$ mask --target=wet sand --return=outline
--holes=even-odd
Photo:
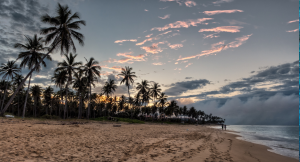
[[[116,162],[120,161],[139,162],[147,161],[152,162],[156,161],[169,162],[177,162],[181,161],[190,162],[258,162],[298,162],[297,159],[286,157],[267,151],[268,147],[236,139],[236,135],[231,134],[204,126],[186,125],[177,125],[173,124],[169,125],[153,124],[133,124],[121,123],[121,127],[112,127],[116,123],[100,122],[91,122],[85,123],[82,121],[76,124],[69,121],[31,120],[10,119],[0,118],[0,162],[13,161],[39,162],[50,161],[73,161]]]

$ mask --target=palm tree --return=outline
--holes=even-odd
[[[67,71],[59,71],[55,73],[54,72],[54,77],[51,78],[51,81],[55,83],[56,86],[60,88],[61,100],[61,104],[63,103],[63,99],[62,90],[63,85],[67,82],[68,77],[67,75]],[[59,117],[60,115],[60,109],[59,111]]]
[[[11,80],[12,80],[14,76],[18,75],[19,72],[21,72],[21,69],[16,66],[18,65],[15,65],[15,62],[17,61],[9,61],[5,64],[4,62],[0,67],[0,76],[3,75],[3,79],[4,81],[7,77],[9,81],[9,78],[11,78]],[[3,106],[7,90],[8,83],[7,85],[6,83],[6,86],[2,102],[1,109],[2,111],[3,107]]]
[[[172,100],[169,104],[167,108],[166,109],[166,115],[168,115],[172,116],[174,112],[176,112],[179,107],[177,104],[178,103],[174,100]]]
[[[89,95],[89,101],[88,108],[87,119],[89,119],[90,112],[91,92],[91,87],[94,81],[97,81],[97,77],[100,77],[100,72],[101,68],[98,64],[100,63],[97,61],[92,57],[88,60],[86,58],[87,63],[84,65],[84,69],[86,77],[87,77],[87,81],[89,85],[90,90]]]
[[[124,77],[120,83],[120,84],[125,83],[125,84],[128,88],[128,93],[130,98],[130,91],[129,93],[130,84],[133,84],[134,83],[134,79],[132,78],[136,77],[135,72],[131,72],[132,68],[131,68],[128,66],[124,67],[126,68],[122,68],[122,70],[121,74],[117,74]]]
[[[50,116],[51,115],[52,109],[52,100],[53,88],[51,86],[47,86],[43,93],[43,95],[44,99],[46,108],[46,113],[48,116],[48,108],[51,104]]]
[[[79,13],[77,13],[77,12],[73,14],[67,5],[65,6],[61,6],[58,2],[58,6],[56,11],[57,15],[53,17],[52,17],[47,14],[41,17],[41,21],[50,25],[52,27],[44,28],[41,30],[41,34],[42,34],[46,35],[45,42],[47,44],[51,42],[52,42],[50,46],[51,47],[48,51],[46,55],[43,56],[43,57],[27,75],[20,85],[17,88],[13,94],[10,98],[8,102],[5,106],[0,115],[4,116],[4,113],[8,107],[10,105],[16,94],[27,79],[32,73],[39,65],[42,61],[46,57],[55,49],[60,50],[61,54],[65,53],[69,53],[70,48],[72,48],[74,52],[76,52],[76,48],[74,43],[73,38],[77,40],[82,47],[84,44],[84,40],[83,42],[84,36],[80,33],[75,30],[81,29],[79,25],[86,25],[85,21],[81,20],[75,21],[73,20],[80,19]]]
[[[81,119],[82,117],[82,108],[83,100],[82,102],[84,93],[86,91],[87,83],[87,79],[84,75],[84,70],[80,69],[76,74],[75,72],[75,78],[73,86],[76,90],[77,88],[79,99],[78,115],[78,119]]]
[[[116,89],[117,89],[117,85],[115,84],[114,80],[108,79],[110,80],[106,82],[102,89],[102,92],[107,95],[108,100],[109,98],[109,94],[113,94]]]
[[[37,37],[36,33],[32,38],[25,36],[27,40],[27,42],[26,44],[16,43],[13,47],[25,50],[27,50],[25,52],[21,52],[18,56],[17,60],[20,59],[22,59],[20,66],[21,67],[25,67],[27,66],[29,70],[33,70],[38,72],[42,69],[39,62],[41,62],[45,68],[46,66],[46,64],[44,60],[42,59],[45,54],[39,53],[48,49],[48,48],[43,46],[43,43],[44,41],[42,37]],[[27,91],[25,100],[24,109],[26,109],[26,105],[29,91],[30,87],[30,83],[32,75],[32,72],[30,75]],[[53,60],[49,54],[46,58],[47,59],[51,61]]]
[[[73,55],[71,52],[69,55],[65,54],[64,55],[66,58],[67,59],[62,61],[64,62],[58,62],[57,66],[59,67],[54,71],[66,71],[68,76],[68,80],[66,84],[66,89],[67,91],[65,99],[64,117],[64,119],[65,119],[67,107],[68,90],[69,83],[70,85],[72,81],[72,76],[75,72],[75,70],[79,70],[79,68],[78,66],[82,65],[82,62],[75,62],[75,58],[77,57],[77,54]]]
[[[141,83],[137,83],[137,87],[136,88],[138,91],[138,93],[142,94],[149,91],[150,87],[149,89],[149,82],[146,80],[142,80],[142,82]]]
[[[161,94],[161,89],[159,87],[161,86],[157,83],[154,83],[150,89],[150,94],[154,99],[154,103],[156,100],[158,96],[159,98],[160,92]]]
[[[169,97],[164,94],[166,93],[161,93],[159,98],[158,99],[158,103],[159,103],[161,107],[159,108],[159,112],[161,115],[164,111],[164,106],[165,106],[167,102],[167,97]]]
[[[17,87],[18,86],[19,86],[24,78],[22,75],[17,75],[12,79],[14,80],[13,85]],[[25,85],[24,84],[20,90],[19,89],[18,96],[18,116],[20,116],[19,105],[20,100],[19,102],[20,95],[20,91],[21,92]]]
[[[35,85],[30,89],[32,94],[32,95],[34,98],[34,115],[36,118],[36,110],[37,110],[36,108],[38,103],[40,99],[40,97],[42,93],[42,88],[40,86],[36,85]]]

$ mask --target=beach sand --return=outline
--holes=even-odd
[[[122,123],[120,127],[113,127],[114,123],[106,122],[92,122],[75,124],[68,121],[32,120],[10,119],[0,118],[0,162],[13,161],[40,162],[47,161],[75,161],[116,162],[121,161],[138,162],[149,161],[176,162],[180,161],[191,162],[255,162],[298,162],[297,159],[286,157],[267,151],[268,147],[236,139],[236,135],[230,134],[223,131],[210,128],[205,126],[165,124],[132,124]]]

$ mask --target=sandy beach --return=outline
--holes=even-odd
[[[175,162],[179,161],[194,162],[233,162],[295,162],[299,160],[279,155],[268,151],[268,147],[236,139],[236,135],[231,134],[218,130],[199,125],[176,125],[170,124],[166,125],[156,124],[138,124],[118,123],[122,127],[112,127],[117,123],[101,122],[87,122],[79,121],[76,123],[68,121],[32,120],[10,119],[1,118],[0,121],[1,125],[0,134],[0,162],[13,161],[40,162],[47,161],[80,161],[111,162],[126,161],[135,162],[150,161]]]

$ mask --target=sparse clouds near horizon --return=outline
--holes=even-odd
[[[220,10],[208,11],[204,11],[203,13],[209,16],[210,16],[223,13],[232,13],[239,12],[243,12],[243,10],[233,9],[231,10]]]

